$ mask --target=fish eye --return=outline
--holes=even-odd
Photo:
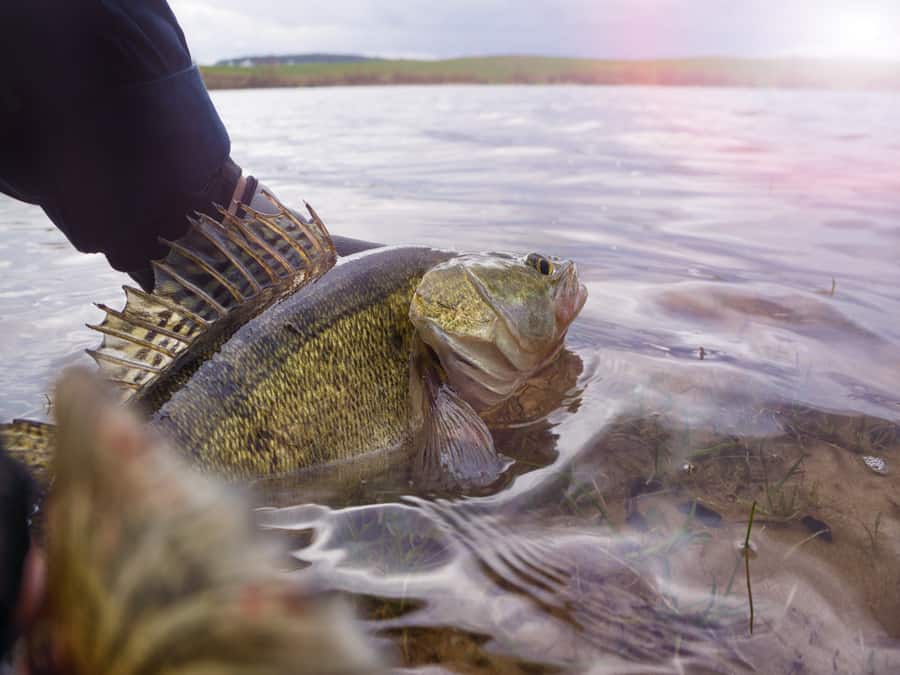
[[[525,261],[527,265],[531,266],[543,275],[549,275],[553,273],[554,267],[552,263],[545,257],[536,253],[532,253],[527,256]]]

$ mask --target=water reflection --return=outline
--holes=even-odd
[[[400,664],[423,674],[433,666],[468,672],[578,671],[605,672],[891,672],[899,670],[896,635],[900,634],[900,393],[900,265],[900,180],[894,166],[900,141],[900,101],[890,94],[745,90],[553,87],[376,88],[215,92],[216,102],[233,136],[234,156],[291,204],[308,198],[336,233],[394,243],[416,243],[467,250],[543,251],[575,260],[591,294],[557,369],[520,401],[493,412],[497,448],[516,461],[501,485],[452,503],[402,502],[403,497],[436,498],[411,486],[402,461],[375,475],[362,467],[269,491],[264,502],[288,508],[260,512],[262,521],[288,539],[296,555],[285,567],[353,597]],[[3,318],[0,417],[40,416],[54,374],[97,341],[81,325],[98,319],[91,301],[117,305],[122,279],[99,258],[72,253],[38,212],[2,199],[0,206],[0,314]],[[749,636],[746,587],[737,550],[754,500],[758,505],[751,570],[759,630]]]
[[[311,531],[313,544],[295,549],[295,556],[309,566],[299,574],[360,599],[373,634],[390,637],[391,654],[407,668],[429,662],[466,672],[551,672],[557,668],[611,672],[794,672],[800,662],[814,672],[832,666],[839,672],[884,672],[900,666],[900,651],[888,636],[900,609],[897,588],[898,480],[872,470],[863,457],[895,455],[900,448],[900,426],[881,419],[827,413],[806,407],[772,404],[756,410],[775,434],[722,435],[709,428],[687,426],[662,411],[621,413],[574,456],[544,468],[539,482],[526,490],[506,489],[491,497],[461,501],[406,500],[401,504],[333,510],[306,506],[260,511],[262,526],[280,532]],[[758,505],[751,541],[756,630],[751,635],[743,557],[736,543],[744,538],[752,502]],[[867,493],[864,498],[842,486],[859,484]]]
[[[497,451],[513,461],[510,467],[499,480],[481,489],[469,488],[465,494],[470,497],[494,494],[506,488],[517,476],[552,464],[558,456],[555,446],[557,437],[554,433],[556,413],[575,413],[581,403],[578,382],[583,366],[580,356],[564,348],[558,358],[528,380],[517,395],[482,413],[482,417],[491,431]],[[300,474],[258,481],[253,488],[267,505],[313,503],[341,507],[399,500],[411,493],[447,498],[464,496],[455,488],[439,488],[421,483],[416,477],[410,455],[417,449],[402,447],[371,458],[308,470]]]

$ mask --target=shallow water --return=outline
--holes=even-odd
[[[234,158],[262,178],[288,205],[309,199],[333,232],[391,243],[417,243],[471,250],[538,251],[575,259],[591,297],[569,334],[568,352],[545,381],[536,382],[526,412],[495,420],[497,446],[516,461],[506,482],[490,494],[447,502],[421,501],[397,475],[379,476],[330,492],[301,486],[276,496],[281,509],[260,512],[262,523],[284,534],[296,551],[290,567],[352,597],[394,664],[418,672],[785,672],[889,672],[900,670],[900,178],[900,100],[893,94],[701,89],[543,87],[414,87],[216,92],[214,98],[232,135]],[[38,210],[3,199],[0,203],[0,315],[3,319],[0,418],[41,415],[53,375],[97,340],[82,324],[100,319],[90,302],[120,303],[122,278],[99,257],[75,253]],[[750,633],[745,561],[740,551],[752,502],[759,504],[751,533],[754,633]],[[885,460],[886,476],[873,471],[863,460],[871,456]],[[303,506],[304,493],[329,506]]]

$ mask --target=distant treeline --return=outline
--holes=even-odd
[[[347,54],[317,53],[302,53],[304,54],[248,56],[221,60],[216,62],[215,66],[237,67],[253,67],[263,65],[290,65],[306,63],[354,63],[381,60],[359,55]]]
[[[360,57],[349,57],[336,61],[329,58],[341,55],[299,55],[305,62],[246,65],[212,66],[201,69],[209,89],[309,86],[359,85],[449,84],[458,83],[485,84],[549,84],[622,85],[711,86],[900,90],[900,63],[854,62],[795,59],[760,60],[716,58],[640,61],[619,61],[517,56],[472,58],[432,61],[367,59]],[[286,59],[295,57],[247,57],[261,59]]]

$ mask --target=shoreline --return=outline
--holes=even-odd
[[[787,59],[760,60],[715,58],[647,61],[618,61],[515,56],[454,59],[439,61],[396,60],[251,66],[200,66],[208,89],[241,89],[254,88],[394,85],[501,84],[535,85],[569,84],[615,86],[681,86],[900,91],[900,63],[858,62]]]

